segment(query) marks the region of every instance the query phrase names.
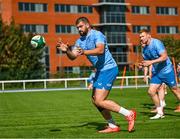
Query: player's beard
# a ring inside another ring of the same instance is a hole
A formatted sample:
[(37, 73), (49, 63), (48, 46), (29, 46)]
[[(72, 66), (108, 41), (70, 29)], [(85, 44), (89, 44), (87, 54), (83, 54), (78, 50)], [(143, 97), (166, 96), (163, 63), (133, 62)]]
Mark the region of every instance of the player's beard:
[(141, 41), (140, 43), (142, 47), (145, 47), (147, 45)]
[(84, 28), (86, 29), (84, 31), (80, 30), (82, 31), (79, 31), (80, 36), (86, 36), (88, 32), (88, 28)]

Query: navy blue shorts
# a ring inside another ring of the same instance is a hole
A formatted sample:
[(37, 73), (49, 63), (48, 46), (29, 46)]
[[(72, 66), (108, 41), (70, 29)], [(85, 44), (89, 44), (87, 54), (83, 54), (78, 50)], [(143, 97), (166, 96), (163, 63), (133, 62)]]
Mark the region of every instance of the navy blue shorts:
[(176, 82), (174, 70), (172, 70), (172, 71), (168, 73), (164, 73), (160, 75), (161, 74), (154, 74), (151, 79), (150, 83), (153, 84), (160, 84), (165, 83), (167, 86), (172, 87), (177, 85), (177, 82)]
[(111, 90), (113, 83), (116, 78), (118, 74), (118, 68), (116, 67), (102, 71), (97, 71), (96, 74), (94, 81), (93, 87), (96, 89), (100, 89)]

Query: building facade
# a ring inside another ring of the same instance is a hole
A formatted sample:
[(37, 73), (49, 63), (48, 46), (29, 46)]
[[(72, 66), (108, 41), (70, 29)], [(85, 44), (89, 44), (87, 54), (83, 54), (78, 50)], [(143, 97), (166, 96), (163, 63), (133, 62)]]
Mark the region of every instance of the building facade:
[(180, 38), (179, 32), (180, 20), (180, 0), (157, 0), (152, 2), (151, 0), (76, 0), (78, 1), (70, 0), (7, 0), (0, 0), (0, 12), (5, 23), (6, 22), (10, 22), (12, 18), (21, 26), (24, 32), (32, 32), (37, 34), (41, 34), (45, 37), (47, 44), (46, 51), (46, 61), (47, 71), (53, 74), (63, 70), (63, 72), (80, 72), (82, 68), (87, 69), (91, 68), (91, 65), (85, 56), (81, 56), (73, 61), (69, 60), (65, 54), (63, 54), (56, 49), (56, 43), (61, 37), (63, 41), (73, 45), (75, 41), (79, 36), (75, 26), (74, 27), (75, 21), (78, 17), (85, 16), (89, 19), (93, 27), (103, 32), (106, 36), (109, 44), (109, 48), (120, 69), (126, 66), (133, 68), (133, 66), (138, 60), (140, 56), (137, 50), (138, 50), (139, 40), (138, 31), (143, 28), (149, 29), (153, 37), (159, 38), (166, 35), (172, 35), (176, 38)]

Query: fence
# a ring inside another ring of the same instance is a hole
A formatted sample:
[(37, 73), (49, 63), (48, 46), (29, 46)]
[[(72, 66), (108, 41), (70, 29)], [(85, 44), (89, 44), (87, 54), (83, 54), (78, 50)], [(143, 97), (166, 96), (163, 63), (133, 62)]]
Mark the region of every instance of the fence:
[[(0, 81), (0, 85), (1, 89), (0, 88), (0, 93), (9, 92), (25, 92), (40, 91), (44, 91), (63, 90), (74, 90), (87, 89), (88, 84), (87, 79), (89, 78), (65, 78), (61, 79), (47, 79), (29, 80), (14, 80), (4, 81)], [(126, 76), (124, 77), (117, 77), (117, 78), (113, 86), (113, 88), (130, 88), (147, 87), (149, 83), (145, 83), (142, 81), (144, 76)]]

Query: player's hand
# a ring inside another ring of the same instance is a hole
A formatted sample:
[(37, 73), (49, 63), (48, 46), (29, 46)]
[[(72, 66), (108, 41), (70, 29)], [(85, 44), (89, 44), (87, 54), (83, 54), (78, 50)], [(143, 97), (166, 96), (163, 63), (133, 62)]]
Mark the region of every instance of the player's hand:
[(142, 69), (143, 68), (143, 64), (142, 63), (138, 63), (138, 65), (137, 65), (139, 69)]
[(77, 52), (78, 50), (79, 55), (83, 55), (84, 54), (84, 50), (80, 47), (77, 47)]
[(83, 51), (83, 49), (78, 46), (76, 46), (72, 51), (75, 56), (79, 56), (82, 55)]
[(57, 43), (56, 47), (62, 51), (63, 52), (67, 52), (68, 48), (68, 43), (64, 44), (66, 43), (63, 43), (61, 38), (60, 38)]
[(93, 88), (93, 84), (91, 82), (88, 86), (88, 90), (92, 90)]
[(152, 77), (152, 73), (149, 73), (149, 79), (153, 78)]
[(145, 60), (147, 61), (142, 61), (142, 65), (146, 67), (153, 64), (151, 60)]
[(143, 80), (147, 85), (148, 81), (148, 76), (144, 76)]

